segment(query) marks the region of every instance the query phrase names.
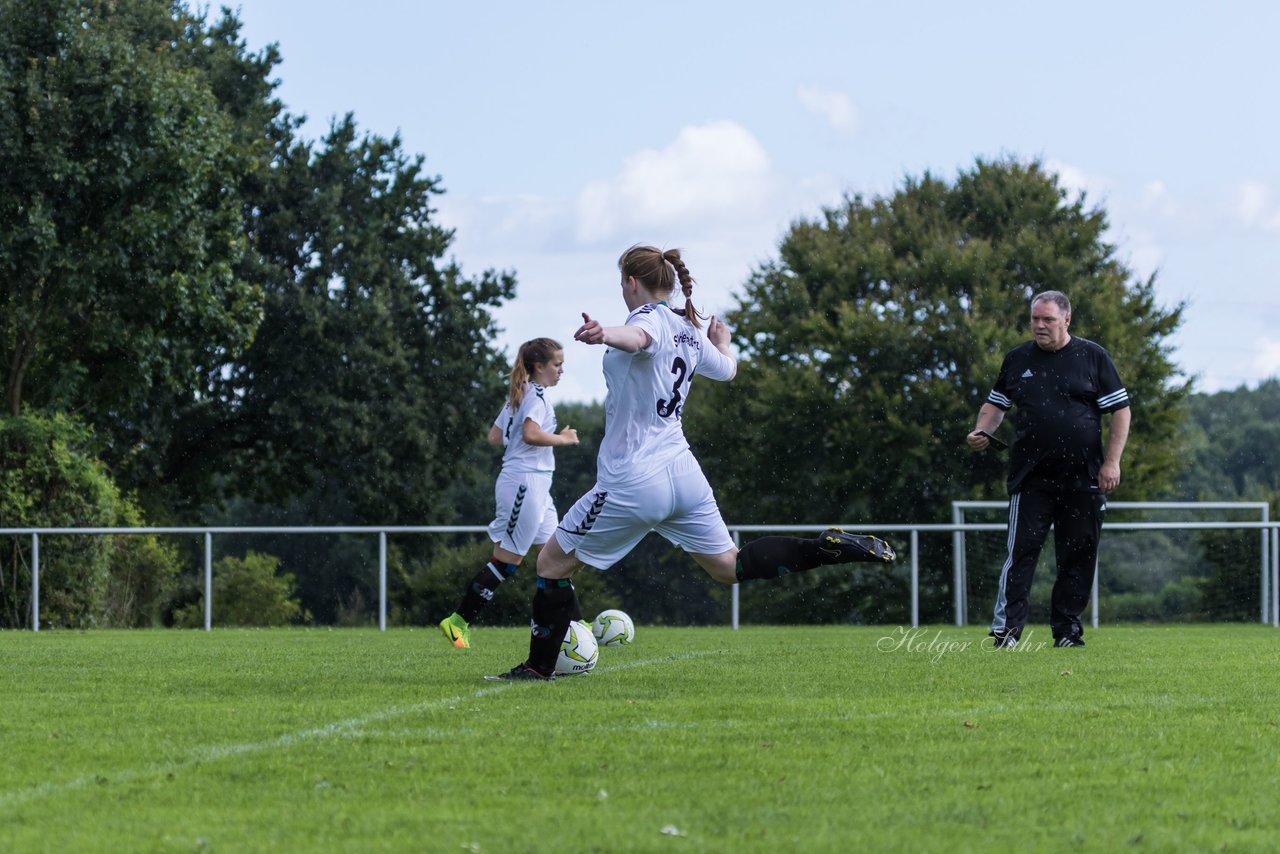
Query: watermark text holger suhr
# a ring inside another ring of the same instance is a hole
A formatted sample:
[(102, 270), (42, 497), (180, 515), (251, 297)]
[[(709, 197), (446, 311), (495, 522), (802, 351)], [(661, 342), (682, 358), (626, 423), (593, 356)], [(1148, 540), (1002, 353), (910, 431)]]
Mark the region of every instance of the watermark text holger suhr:
[(1008, 655), (1040, 651), (1052, 645), (1046, 641), (1037, 641), (1033, 639), (1034, 630), (1028, 629), (1014, 648), (998, 649), (994, 646), (994, 639), (988, 636), (979, 639), (971, 638), (945, 637), (940, 629), (932, 631), (925, 628), (896, 627), (893, 632), (878, 639), (875, 647), (882, 652), (894, 652), (921, 655), (936, 663), (949, 654), (978, 651), (1004, 654)]

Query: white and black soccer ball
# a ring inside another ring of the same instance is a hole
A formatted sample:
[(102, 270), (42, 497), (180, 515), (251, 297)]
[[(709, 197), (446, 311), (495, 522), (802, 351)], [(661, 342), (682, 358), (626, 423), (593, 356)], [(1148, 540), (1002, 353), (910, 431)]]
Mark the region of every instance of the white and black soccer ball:
[(570, 675), (590, 672), (598, 662), (598, 644), (593, 633), (584, 621), (570, 621), (557, 658), (555, 670), (556, 675)]
[(601, 612), (595, 619), (592, 626), (592, 633), (600, 645), (605, 646), (630, 644), (634, 641), (635, 629), (633, 621), (625, 612), (615, 609), (610, 609)]

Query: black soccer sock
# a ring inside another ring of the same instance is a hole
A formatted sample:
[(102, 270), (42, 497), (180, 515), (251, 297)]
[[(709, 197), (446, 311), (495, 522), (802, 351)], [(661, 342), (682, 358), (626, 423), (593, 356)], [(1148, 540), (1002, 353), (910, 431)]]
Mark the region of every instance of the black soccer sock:
[(460, 604), (456, 610), (457, 614), (469, 623), (476, 618), (488, 602), (492, 600), (498, 587), (508, 578), (515, 574), (519, 564), (511, 564), (501, 561), (495, 555), (470, 581)]
[(576, 599), (576, 591), (569, 579), (546, 579), (539, 576), (533, 601), (532, 618), (528, 664), (542, 674), (549, 675), (554, 671), (557, 658), (573, 612)]
[(767, 536), (749, 542), (739, 551), (736, 568), (737, 581), (777, 578), (788, 573), (808, 571), (822, 564), (818, 540), (784, 536)]

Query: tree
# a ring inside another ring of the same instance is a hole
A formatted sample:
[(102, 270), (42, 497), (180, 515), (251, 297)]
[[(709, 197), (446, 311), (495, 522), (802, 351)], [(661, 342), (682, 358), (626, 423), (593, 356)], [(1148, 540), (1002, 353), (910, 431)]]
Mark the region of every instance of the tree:
[(1179, 492), (1187, 500), (1266, 500), (1280, 492), (1280, 380), (1272, 378), (1259, 384), (1256, 389), (1241, 388), (1204, 395), (1193, 395), (1189, 400), (1189, 419), (1185, 429), (1184, 443), (1191, 459), (1179, 480)]
[(499, 400), (505, 362), (491, 344), (498, 330), (489, 310), (514, 294), (514, 278), (490, 272), (467, 279), (455, 263), (440, 263), (453, 234), (430, 221), (432, 195), (440, 192), (439, 179), (422, 175), (423, 158), (405, 155), (398, 140), (358, 134), (352, 116), (339, 121), (317, 149), (298, 143), (279, 162), (282, 183), (266, 192), (252, 224), (253, 241), (267, 271), (265, 312), (252, 345), (227, 365), (211, 405), (192, 408), (183, 441), (172, 448), (166, 471), (175, 481), (225, 462), (231, 492), (275, 505), (331, 481), (340, 485), (358, 521), (416, 523), (445, 520), (451, 512), (438, 497), (457, 474), (456, 465), (488, 422), (493, 402)]
[[(1181, 305), (1165, 311), (1156, 304), (1153, 279), (1135, 280), (1105, 241), (1105, 212), (1073, 200), (1039, 164), (1008, 161), (978, 164), (949, 184), (926, 173), (886, 198), (852, 197), (813, 220), (797, 221), (779, 246), (779, 258), (754, 271), (728, 321), (741, 357), (739, 377), (730, 385), (707, 383), (691, 397), (686, 420), (691, 440), (710, 473), (726, 516), (739, 521), (797, 523), (928, 521), (946, 519), (952, 499), (1003, 497), (1007, 458), (995, 453), (971, 454), (963, 442), (1008, 350), (1028, 339), (1029, 298), (1039, 290), (1061, 289), (1074, 299), (1072, 332), (1093, 339), (1111, 351), (1137, 410), (1124, 466), (1123, 497), (1134, 498), (1167, 489), (1176, 470), (1177, 427), (1188, 386), (1169, 359), (1165, 339), (1181, 323)], [(850, 579), (826, 577), (827, 594), (860, 619), (873, 619), (877, 610)], [(785, 609), (780, 589), (780, 596), (760, 598), (760, 608)], [(755, 606), (744, 596), (744, 614)]]
[[(1256, 389), (1241, 388), (1204, 395), (1193, 395), (1188, 402), (1190, 415), (1183, 436), (1188, 462), (1179, 480), (1179, 497), (1188, 500), (1231, 500), (1268, 501), (1272, 519), (1280, 515), (1280, 400), (1280, 381), (1272, 379), (1260, 383)], [(1207, 574), (1201, 581), (1206, 605), (1205, 614), (1217, 619), (1254, 619), (1258, 613), (1260, 592), (1257, 574), (1259, 539), (1255, 531), (1200, 531), (1198, 537), (1205, 556)]]
[(360, 133), (348, 115), (318, 145), (295, 138), (300, 122), (275, 99), (277, 49), (249, 52), (230, 10), (212, 23), (168, 0), (97, 2), (0, 0), (0, 153), (7, 165), (0, 177), (0, 362), (9, 410), (71, 411), (93, 428), (98, 453), (122, 488), (137, 492), (149, 516), (170, 521), (197, 521), (204, 506), (235, 495), (277, 505), (341, 486), (357, 519), (422, 521), (449, 512), (438, 497), (500, 388), (502, 361), (491, 344), (497, 332), (489, 310), (514, 293), (514, 277), (490, 272), (470, 278), (445, 257), (453, 235), (432, 221), (431, 199), (442, 187), (395, 138)]
[[(91, 452), (94, 443), (87, 428), (64, 416), (28, 416), (0, 418), (0, 520), (35, 527), (135, 527), (140, 521), (136, 505), (120, 492)], [(172, 589), (178, 566), (176, 552), (148, 536), (62, 536), (42, 538), (40, 555), (41, 625), (64, 627), (154, 625)], [(0, 629), (31, 625), (30, 542), (14, 536), (0, 539)]]
[(5, 411), (16, 416), (26, 407), (82, 412), (91, 424), (127, 423), (142, 410), (149, 391), (156, 388), (191, 395), (214, 370), (248, 342), (258, 318), (259, 291), (235, 270), (246, 248), (235, 188), (238, 162), (232, 125), (203, 76), (183, 60), (184, 32), (195, 23), (184, 11), (154, 0), (84, 3), (73, 0), (3, 0), (0, 4), (0, 208), (0, 369), (5, 391)]
[(742, 360), (738, 379), (728, 387), (708, 383), (691, 401), (690, 432), (716, 478), (727, 515), (746, 521), (921, 520), (944, 517), (951, 499), (1003, 495), (1004, 459), (996, 454), (971, 455), (962, 443), (1008, 349), (1027, 339), (1029, 298), (1038, 291), (1058, 288), (1074, 298), (1073, 333), (1093, 339), (1111, 351), (1138, 410), (1124, 467), (1126, 497), (1167, 489), (1174, 471), (1179, 404), (1188, 389), (1169, 360), (1164, 339), (1179, 325), (1182, 306), (1166, 311), (1155, 305), (1154, 278), (1136, 282), (1103, 238), (1107, 225), (1104, 212), (1073, 202), (1039, 163), (980, 162), (950, 185), (930, 175), (907, 181), (894, 196), (867, 201), (855, 195), (817, 220), (796, 222), (780, 246), (780, 258), (755, 271), (729, 320)]

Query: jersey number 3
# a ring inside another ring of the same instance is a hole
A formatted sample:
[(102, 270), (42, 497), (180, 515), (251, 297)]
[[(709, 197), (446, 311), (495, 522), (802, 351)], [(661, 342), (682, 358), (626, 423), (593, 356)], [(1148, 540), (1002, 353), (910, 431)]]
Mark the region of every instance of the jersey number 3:
[(672, 387), (671, 399), (661, 399), (657, 401), (656, 411), (661, 418), (670, 418), (673, 414), (678, 418), (681, 412), (682, 394), (681, 387), (687, 377), (688, 371), (687, 363), (680, 357), (675, 357), (670, 370), (676, 377)]

